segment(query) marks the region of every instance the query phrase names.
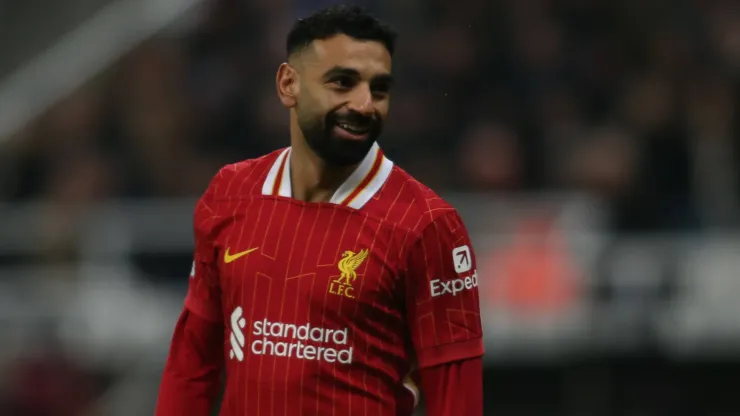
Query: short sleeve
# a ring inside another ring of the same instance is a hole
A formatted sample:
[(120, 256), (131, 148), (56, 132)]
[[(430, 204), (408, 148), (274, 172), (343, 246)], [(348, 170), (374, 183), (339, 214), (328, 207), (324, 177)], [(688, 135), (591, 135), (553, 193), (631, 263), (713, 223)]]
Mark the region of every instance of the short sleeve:
[(221, 293), (219, 284), (217, 258), (213, 241), (213, 229), (216, 216), (213, 209), (212, 192), (212, 185), (197, 203), (194, 216), (195, 249), (193, 263), (190, 275), (188, 291), (185, 301), (185, 306), (194, 313), (203, 318), (218, 323), (222, 322)]
[(466, 229), (458, 213), (452, 210), (438, 217), (426, 227), (410, 249), (406, 273), (406, 308), (411, 337), (420, 369), (445, 363), (484, 355), (480, 314), (477, 271), (474, 252)]

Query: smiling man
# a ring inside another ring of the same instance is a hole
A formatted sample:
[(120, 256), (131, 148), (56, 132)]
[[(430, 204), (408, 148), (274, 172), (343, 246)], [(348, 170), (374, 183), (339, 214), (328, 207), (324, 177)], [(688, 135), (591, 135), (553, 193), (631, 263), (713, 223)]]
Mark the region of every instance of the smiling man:
[(467, 232), (456, 210), (385, 157), (377, 143), (388, 111), (392, 85), (391, 64), (396, 35), (359, 7), (335, 6), (296, 22), (287, 39), (288, 62), (280, 65), (276, 80), (278, 97), (290, 113), (290, 146), (259, 158), (228, 165), (217, 174), (196, 207), (194, 223), (196, 242), (195, 258), (184, 309), (177, 324), (163, 378), (156, 412), (157, 416), (208, 415), (218, 395), (222, 371), (227, 372), (221, 415), (336, 415), (408, 416), (424, 396), (428, 416), (478, 416), (482, 414), (482, 339), (475, 258)]

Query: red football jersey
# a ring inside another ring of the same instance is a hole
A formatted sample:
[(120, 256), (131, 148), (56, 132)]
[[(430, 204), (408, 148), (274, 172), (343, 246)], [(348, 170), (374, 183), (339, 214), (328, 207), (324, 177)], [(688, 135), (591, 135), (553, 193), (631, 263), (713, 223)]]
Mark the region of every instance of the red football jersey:
[(259, 158), (227, 166), (218, 173), (197, 205), (195, 217), (196, 251), (186, 304), (191, 311), (209, 320), (223, 322), (227, 381), (220, 415), (292, 416), (297, 415), (410, 415), (420, 395), (409, 374), (415, 369), (482, 355), (483, 350), (475, 260), (468, 234), (456, 210), (385, 157), (376, 144), (356, 170), (327, 203), (312, 203), (291, 199), (290, 147)]

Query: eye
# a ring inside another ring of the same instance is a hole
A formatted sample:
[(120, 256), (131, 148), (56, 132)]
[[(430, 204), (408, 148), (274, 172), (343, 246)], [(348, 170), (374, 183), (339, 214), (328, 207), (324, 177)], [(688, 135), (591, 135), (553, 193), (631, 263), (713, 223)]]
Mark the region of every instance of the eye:
[(390, 92), (391, 88), (390, 84), (384, 83), (376, 83), (371, 85), (371, 91), (373, 95), (374, 96), (378, 98), (384, 98), (388, 96)]
[(355, 86), (355, 82), (352, 78), (344, 76), (340, 76), (332, 79), (328, 82), (333, 86), (338, 89), (343, 90), (348, 90)]
[(387, 98), (389, 94), (388, 92), (374, 91), (372, 91), (372, 96), (376, 99), (381, 100)]

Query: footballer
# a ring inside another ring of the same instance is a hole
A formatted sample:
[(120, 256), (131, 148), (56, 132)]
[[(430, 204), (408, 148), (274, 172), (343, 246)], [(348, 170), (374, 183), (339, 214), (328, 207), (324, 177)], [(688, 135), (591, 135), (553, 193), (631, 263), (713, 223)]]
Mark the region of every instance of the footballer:
[(388, 159), (376, 142), (388, 113), (393, 80), (391, 66), (396, 34), (358, 6), (332, 6), (296, 22), (287, 38), (287, 61), (277, 70), (276, 85), (280, 101), (290, 114), (290, 146), (258, 158), (225, 166), (215, 176), (196, 206), (194, 220), (196, 248), (185, 306), (176, 325), (159, 392), (156, 416), (207, 416), (216, 405), (225, 372), (225, 388), (219, 409), (222, 416), (291, 416), (295, 415), (372, 416), (410, 416), (423, 399), (428, 416), (481, 416), (483, 346), (475, 255), (465, 226), (454, 208)]

